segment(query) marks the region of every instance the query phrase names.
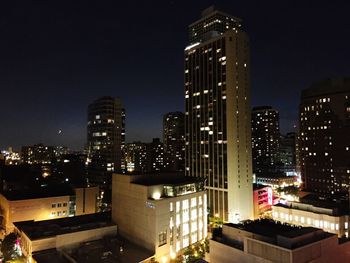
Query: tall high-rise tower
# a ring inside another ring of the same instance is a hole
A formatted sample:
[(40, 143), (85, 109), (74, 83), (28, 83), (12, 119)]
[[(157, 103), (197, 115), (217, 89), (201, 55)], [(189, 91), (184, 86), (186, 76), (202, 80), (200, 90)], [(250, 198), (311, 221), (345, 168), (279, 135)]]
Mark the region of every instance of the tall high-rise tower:
[(305, 189), (323, 194), (333, 194), (341, 192), (348, 192), (350, 184), (350, 78), (342, 79), (328, 79), (314, 84), (308, 89), (303, 90), (301, 95), (299, 129), (300, 127), (299, 151), (301, 174)]
[(184, 161), (185, 163), (184, 157), (185, 153), (184, 149), (185, 145), (184, 132), (185, 132), (184, 127), (184, 112), (169, 112), (163, 116), (163, 138), (165, 158), (165, 169), (171, 171), (184, 171)]
[(253, 218), (252, 167), (251, 142), (251, 125), (249, 63), (249, 44), (247, 35), (241, 28), (241, 20), (210, 7), (202, 12), (202, 17), (189, 26), (190, 45), (185, 48), (185, 103), (186, 107), (185, 120), (186, 175), (207, 178), (208, 202), (211, 216), (220, 216), (226, 221), (234, 222)]
[(121, 168), (121, 162), (122, 158), (121, 149), (125, 141), (124, 119), (125, 119), (124, 109), (122, 107), (122, 103), (119, 98), (107, 97), (101, 97), (88, 106), (88, 117), (87, 136), (88, 156), (89, 160), (88, 177), (90, 181), (101, 186), (110, 184), (110, 175), (114, 172), (120, 172)]
[(273, 170), (273, 168), (278, 160), (278, 154), (280, 137), (279, 122), (279, 112), (271, 107), (269, 106), (261, 106), (259, 107), (254, 107), (252, 111), (252, 148), (253, 166), (253, 170), (256, 175), (267, 173)]

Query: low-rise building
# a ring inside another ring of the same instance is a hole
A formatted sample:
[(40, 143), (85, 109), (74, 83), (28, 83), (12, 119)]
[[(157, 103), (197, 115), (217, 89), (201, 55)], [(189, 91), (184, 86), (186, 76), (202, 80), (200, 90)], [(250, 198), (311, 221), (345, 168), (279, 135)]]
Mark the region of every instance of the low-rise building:
[(37, 221), (68, 217), (87, 214), (96, 213), (97, 211), (97, 200), (99, 192), (99, 187), (83, 187), (71, 189), (71, 187), (62, 185), (59, 187), (43, 187), (36, 189), (31, 189), (27, 191), (11, 191), (0, 194), (0, 206), (3, 218), (3, 226), (6, 230), (7, 233), (12, 231), (14, 227), (13, 223), (16, 222), (32, 220)]
[(297, 181), (297, 177), (295, 176), (274, 175), (268, 176), (270, 175), (266, 175), (262, 176), (257, 176), (256, 179), (256, 183), (265, 185), (270, 186), (275, 189), (276, 188), (290, 186), (294, 186)]
[(20, 237), (21, 247), (24, 257), (25, 255), (31, 263), (33, 254), (50, 249), (54, 249), (61, 250), (78, 246), (83, 242), (101, 239), (106, 236), (117, 234), (117, 226), (111, 222), (110, 214), (106, 213), (96, 213), (98, 214), (87, 215), (68, 218), (62, 218), (53, 220), (37, 221), (26, 221), (14, 223), (15, 227), (15, 231)]
[(265, 220), (248, 221), (241, 224), (227, 224), (223, 225), (221, 236), (214, 236), (210, 243), (210, 263), (233, 263), (270, 262), (292, 263), (307, 262), (349, 262), (350, 258), (348, 253), (350, 242), (339, 244), (337, 235), (325, 232), (323, 230), (310, 227), (303, 227), (293, 226), (270, 220)]
[(271, 206), (273, 205), (273, 192), (271, 187), (269, 186), (254, 184), (253, 187), (253, 192), (254, 212), (254, 218), (256, 219), (264, 215), (264, 213), (271, 210)]
[(153, 252), (156, 259), (165, 262), (171, 258), (175, 258), (177, 253), (192, 244), (202, 240), (207, 236), (207, 198), (204, 186), (204, 180), (197, 178), (183, 177), (179, 177), (175, 174), (159, 175), (149, 175), (137, 176), (113, 174), (112, 197), (112, 217), (114, 221), (118, 226), (118, 231), (121, 236)]
[(288, 202), (285, 204), (277, 204), (272, 207), (272, 213), (273, 219), (283, 222), (307, 227), (310, 226), (323, 229), (324, 231), (336, 234), (340, 237), (349, 237), (349, 210), (347, 202), (344, 204), (328, 201), (315, 199), (311, 194), (301, 199), (300, 202)]

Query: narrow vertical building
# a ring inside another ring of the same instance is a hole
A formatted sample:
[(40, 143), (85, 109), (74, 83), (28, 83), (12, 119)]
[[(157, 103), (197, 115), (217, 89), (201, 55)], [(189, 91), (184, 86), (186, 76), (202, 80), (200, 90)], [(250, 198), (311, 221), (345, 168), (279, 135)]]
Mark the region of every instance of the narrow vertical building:
[(241, 20), (210, 7), (202, 12), (202, 17), (189, 26), (189, 45), (185, 49), (185, 122), (185, 153), (186, 157), (185, 170), (187, 176), (202, 177), (206, 178), (209, 212), (211, 216), (221, 217), (225, 221), (235, 222), (253, 218), (252, 166), (251, 145), (251, 112), (250, 108), (249, 49), (248, 35), (241, 29)]
[(299, 127), (300, 131), (299, 145), (300, 163), (301, 174), (305, 189), (322, 194), (334, 194), (343, 192), (347, 193), (349, 189), (350, 179), (350, 78), (344, 78), (342, 79), (329, 79), (313, 84), (310, 88), (303, 90), (301, 95)]
[(254, 107), (252, 111), (252, 147), (253, 167), (253, 171), (257, 176), (271, 172), (275, 170), (275, 166), (278, 159), (279, 143), (280, 139), (279, 120), (279, 112), (275, 109), (270, 106), (260, 106), (258, 107)]
[(125, 115), (121, 100), (120, 98), (106, 97), (101, 97), (88, 106), (87, 147), (88, 145), (88, 160), (89, 164), (88, 171), (88, 175), (89, 181), (103, 187), (108, 187), (111, 183), (111, 174), (114, 172), (120, 172), (121, 168), (122, 153), (121, 153), (125, 138), (124, 123)]
[(185, 154), (184, 123), (184, 112), (169, 112), (163, 116), (163, 138), (165, 158), (165, 169), (169, 171), (184, 171)]

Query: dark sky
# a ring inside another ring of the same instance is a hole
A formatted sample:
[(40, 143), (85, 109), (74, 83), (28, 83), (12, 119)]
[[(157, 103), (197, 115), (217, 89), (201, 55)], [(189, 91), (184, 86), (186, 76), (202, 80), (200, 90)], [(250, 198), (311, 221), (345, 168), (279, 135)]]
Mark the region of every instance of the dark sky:
[[(242, 18), (244, 30), (248, 32), (251, 41), (252, 85), (252, 105), (271, 105), (280, 110), (282, 132), (291, 131), (296, 121), (300, 90), (310, 85), (313, 81), (329, 77), (350, 75), (350, 1), (274, 1), (236, 1), (232, 0), (222, 1), (193, 0), (175, 1), (71, 1), (25, 1), (7, 1), (0, 6), (0, 148), (13, 146), (18, 150), (20, 146), (41, 142), (54, 145), (60, 144), (75, 149), (81, 149), (86, 141), (86, 106), (98, 96), (108, 95), (122, 97), (127, 115), (126, 127), (127, 141), (139, 140), (148, 141), (152, 138), (161, 136), (163, 114), (170, 111), (183, 110), (183, 50), (187, 43), (187, 26), (200, 17), (200, 11), (214, 3), (228, 13)], [(61, 128), (62, 134), (57, 133)]]

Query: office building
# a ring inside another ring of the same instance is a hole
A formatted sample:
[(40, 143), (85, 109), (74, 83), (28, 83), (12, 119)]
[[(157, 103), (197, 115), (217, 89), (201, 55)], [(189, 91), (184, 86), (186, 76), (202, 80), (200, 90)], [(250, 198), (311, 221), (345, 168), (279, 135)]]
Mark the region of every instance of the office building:
[(11, 232), (14, 227), (13, 223), (28, 220), (38, 221), (75, 216), (80, 215), (96, 213), (97, 209), (99, 189), (98, 187), (80, 187), (72, 189), (71, 187), (60, 185), (50, 186), (33, 188), (26, 190), (3, 192), (0, 196), (0, 207), (2, 212), (3, 222), (3, 226), (7, 233)]
[(125, 119), (124, 109), (120, 98), (106, 97), (101, 97), (88, 106), (87, 147), (88, 145), (88, 174), (89, 182), (95, 183), (104, 187), (110, 185), (111, 179), (111, 174), (115, 171), (121, 171), (122, 153), (122, 147), (125, 141), (124, 119)]
[(273, 219), (290, 224), (299, 225), (305, 227), (309, 227), (309, 226), (323, 229), (324, 231), (336, 234), (340, 237), (348, 237), (349, 235), (348, 231), (349, 221), (349, 206), (347, 201), (339, 202), (335, 202), (332, 200), (325, 200), (313, 195), (308, 195), (300, 199), (300, 202), (288, 202), (284, 204), (280, 203), (273, 206), (272, 209), (272, 213)]
[(127, 172), (144, 173), (148, 171), (148, 158), (147, 145), (146, 143), (138, 142), (135, 142), (131, 143), (126, 143), (125, 146), (125, 156), (126, 170)]
[(279, 262), (288, 263), (311, 262), (348, 262), (350, 258), (349, 254), (350, 242), (342, 243), (338, 243), (338, 239), (337, 235), (325, 232), (323, 230), (311, 227), (302, 227), (285, 224), (265, 219), (250, 221), (240, 224), (227, 224), (223, 225), (221, 236), (214, 236), (210, 243), (210, 263), (239, 263), (262, 262)]
[[(68, 256), (68, 251), (74, 248), (80, 247), (82, 251), (84, 250), (82, 243), (89, 241), (95, 241), (101, 239), (106, 239), (107, 236), (117, 236), (117, 226), (111, 222), (110, 215), (103, 213), (99, 213), (97, 214), (80, 216), (41, 221), (24, 221), (14, 223), (15, 227), (14, 230), (19, 236), (21, 241), (20, 243), (23, 255), (25, 256), (28, 262), (88, 262), (87, 258), (82, 261), (73, 261), (72, 255)], [(52, 254), (60, 258), (61, 260), (45, 257), (45, 253), (40, 253), (43, 251)], [(102, 258), (100, 260), (96, 260), (93, 262), (103, 262)], [(94, 255), (98, 254), (98, 250), (94, 250)], [(93, 257), (89, 259), (92, 261)]]
[(253, 108), (252, 113), (252, 147), (253, 167), (253, 171), (257, 176), (268, 173), (272, 171), (275, 171), (275, 167), (278, 160), (280, 134), (279, 125), (279, 112), (271, 107), (269, 106), (262, 106)]
[(185, 130), (184, 125), (184, 113), (180, 112), (171, 112), (163, 115), (163, 138), (165, 158), (165, 169), (169, 171), (183, 171), (185, 163), (185, 138), (184, 134)]
[(46, 146), (42, 144), (35, 144), (37, 145), (29, 146), (22, 146), (21, 154), (22, 162), (29, 164), (50, 164), (55, 157), (57, 156), (55, 147), (53, 146)]
[(255, 183), (264, 185), (272, 187), (273, 189), (282, 188), (290, 186), (296, 186), (297, 181), (297, 177), (295, 176), (289, 176), (274, 174), (270, 175), (268, 175), (255, 177)]
[(170, 258), (174, 259), (177, 253), (181, 253), (182, 250), (193, 244), (206, 238), (207, 234), (207, 198), (204, 186), (204, 181), (200, 178), (181, 177), (176, 174), (148, 175), (141, 176), (113, 174), (112, 209), (112, 216), (113, 220), (118, 226), (118, 231), (120, 236), (150, 251), (155, 255), (155, 259), (161, 262), (169, 262)]
[(158, 138), (153, 138), (153, 139), (151, 143), (147, 143), (147, 163), (148, 161), (147, 170), (149, 172), (158, 171), (164, 171), (165, 169), (164, 145), (160, 140), (159, 138)]
[(305, 189), (322, 194), (348, 193), (350, 181), (350, 82), (350, 78), (344, 78), (342, 79), (329, 79), (315, 83), (310, 88), (303, 90), (301, 95), (299, 127), (300, 131), (299, 149), (300, 153), (300, 164), (302, 179)]
[(253, 219), (252, 167), (251, 144), (250, 76), (249, 45), (247, 34), (241, 29), (241, 20), (210, 7), (202, 12), (202, 17), (189, 26), (190, 43), (185, 49), (185, 113), (185, 172), (187, 176), (206, 178), (206, 185), (208, 192), (208, 200), (209, 212), (212, 216), (217, 215), (226, 221), (235, 222), (246, 219)]
[(277, 165), (281, 166), (280, 167), (280, 171), (284, 172), (286, 176), (296, 176), (297, 174), (296, 161), (296, 154), (297, 134), (294, 132), (290, 132), (285, 135), (281, 135), (280, 144), (278, 154), (278, 160)]

